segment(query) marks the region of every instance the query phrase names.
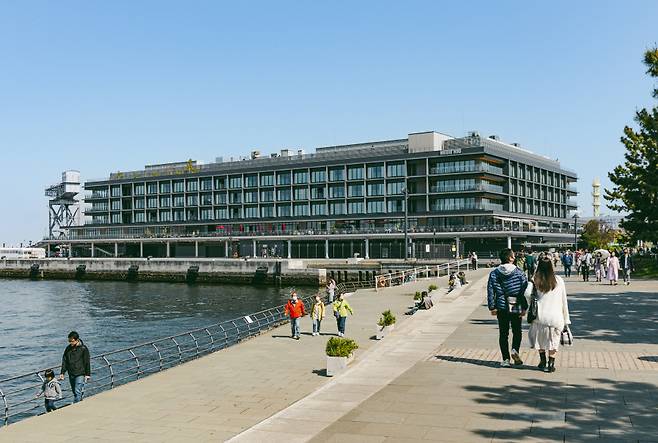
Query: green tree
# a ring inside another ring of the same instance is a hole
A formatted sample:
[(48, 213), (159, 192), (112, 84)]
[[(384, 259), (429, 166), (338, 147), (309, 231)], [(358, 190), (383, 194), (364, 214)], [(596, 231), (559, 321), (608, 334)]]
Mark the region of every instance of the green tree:
[(618, 232), (605, 223), (597, 220), (590, 220), (584, 225), (580, 240), (585, 244), (588, 249), (592, 250), (604, 248), (607, 248), (610, 243), (614, 243), (618, 235)]
[[(610, 189), (606, 189), (605, 198), (610, 202), (609, 207), (614, 210), (628, 212), (621, 226), (633, 240), (658, 241), (658, 107), (654, 107), (650, 110), (644, 109), (636, 112), (635, 121), (639, 128), (635, 130), (627, 125), (624, 129), (624, 136), (620, 139), (626, 148), (625, 159), (624, 163), (614, 168), (608, 175), (614, 186)], [(648, 68), (646, 72), (653, 78), (658, 78), (658, 46), (645, 52), (644, 63)], [(653, 90), (652, 96), (658, 100), (658, 87)]]

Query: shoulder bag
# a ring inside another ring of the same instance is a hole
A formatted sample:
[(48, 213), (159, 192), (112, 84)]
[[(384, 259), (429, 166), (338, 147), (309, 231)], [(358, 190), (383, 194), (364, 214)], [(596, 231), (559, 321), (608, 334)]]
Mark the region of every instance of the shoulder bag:
[(531, 299), (527, 315), (527, 321), (530, 325), (537, 317), (538, 313), (538, 309), (537, 292), (536, 287), (533, 283), (532, 295), (531, 293)]
[(566, 325), (561, 333), (560, 341), (561, 345), (565, 346), (569, 346), (573, 345), (573, 336), (571, 331), (568, 325)]

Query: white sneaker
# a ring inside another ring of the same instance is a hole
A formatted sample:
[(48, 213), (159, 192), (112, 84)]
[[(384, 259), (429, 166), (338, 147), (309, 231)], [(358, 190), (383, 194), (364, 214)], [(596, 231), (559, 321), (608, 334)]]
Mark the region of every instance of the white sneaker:
[(500, 367), (503, 368), (510, 368), (511, 366), (510, 360), (504, 360), (500, 363)]
[(515, 349), (512, 349), (511, 354), (511, 356), (513, 360), (515, 365), (522, 365), (523, 363), (523, 362), (518, 353)]

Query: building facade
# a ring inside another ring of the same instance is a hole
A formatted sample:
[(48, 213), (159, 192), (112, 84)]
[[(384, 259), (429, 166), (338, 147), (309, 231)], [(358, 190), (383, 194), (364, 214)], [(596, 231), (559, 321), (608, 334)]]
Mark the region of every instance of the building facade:
[[(482, 250), (485, 243), (490, 247), (513, 241), (565, 241), (571, 238), (569, 212), (575, 208), (577, 173), (564, 168), (556, 161), (500, 141), (494, 136), (485, 138), (473, 133), (463, 138), (454, 138), (435, 132), (414, 133), (403, 139), (318, 148), (314, 154), (289, 149), (262, 158), (256, 150), (250, 158), (204, 164), (189, 162), (147, 166), (144, 170), (111, 174), (109, 179), (85, 182), (86, 224), (72, 229), (69, 241), (81, 245), (115, 243), (114, 250), (100, 249), (110, 255), (194, 256), (207, 257), (270, 255), (297, 257), (349, 257), (357, 253), (363, 257), (392, 258), (404, 256), (403, 233), (406, 219), (411, 242), (408, 251), (413, 256), (436, 255), (437, 245), (457, 244), (457, 250)], [(87, 252), (80, 251), (81, 255), (95, 255), (94, 246)]]

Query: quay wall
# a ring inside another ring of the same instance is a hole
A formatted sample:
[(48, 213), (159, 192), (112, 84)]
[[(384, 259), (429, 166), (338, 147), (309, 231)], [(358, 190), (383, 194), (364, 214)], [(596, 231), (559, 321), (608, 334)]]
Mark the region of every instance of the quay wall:
[(274, 283), (319, 286), (326, 284), (326, 269), (307, 268), (302, 260), (270, 259), (152, 259), (96, 258), (48, 258), (44, 259), (10, 260), (0, 260), (0, 278), (60, 279), (146, 281), (160, 282), (241, 283), (247, 284), (258, 283), (269, 284)]

